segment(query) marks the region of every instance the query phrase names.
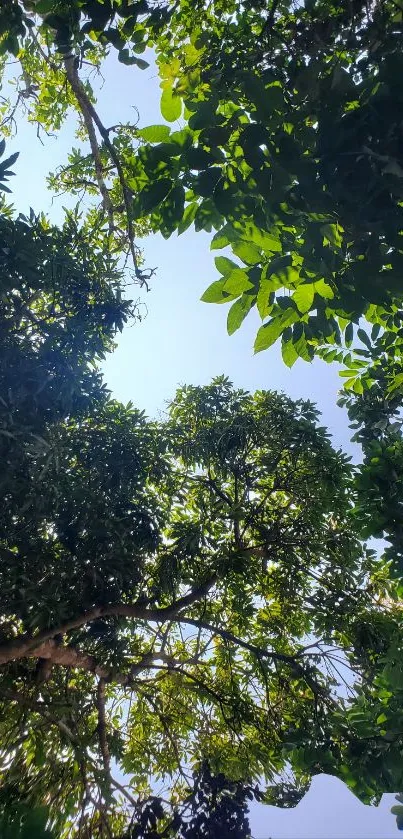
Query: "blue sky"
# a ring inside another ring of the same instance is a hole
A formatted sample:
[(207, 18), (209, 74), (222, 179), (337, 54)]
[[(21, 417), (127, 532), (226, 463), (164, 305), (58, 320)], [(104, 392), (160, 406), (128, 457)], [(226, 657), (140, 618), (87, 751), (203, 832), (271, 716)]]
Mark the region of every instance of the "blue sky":
[[(316, 402), (322, 413), (323, 424), (329, 428), (335, 444), (354, 454), (345, 413), (335, 405), (341, 381), (334, 365), (299, 362), (290, 371), (286, 368), (276, 347), (257, 356), (253, 356), (253, 340), (260, 321), (253, 311), (237, 333), (229, 339), (226, 333), (227, 307), (199, 303), (200, 295), (216, 277), (208, 234), (188, 232), (179, 237), (174, 236), (167, 242), (157, 235), (144, 242), (145, 265), (158, 268), (149, 294), (134, 289), (132, 296), (141, 298), (145, 318), (124, 331), (116, 351), (105, 363), (104, 372), (109, 386), (116, 397), (126, 402), (130, 400), (151, 415), (157, 415), (172, 396), (178, 384), (201, 384), (222, 373), (228, 376), (235, 384), (249, 390), (262, 389), (281, 389), (294, 398), (303, 397)], [(259, 839), (390, 839), (399, 835), (390, 812), (393, 796), (384, 796), (379, 808), (363, 806), (340, 781), (324, 776), (314, 778), (311, 789), (296, 809), (285, 811), (261, 805), (253, 805), (251, 815), (252, 833)], [(74, 139), (74, 121), (71, 117), (57, 140), (49, 138), (42, 147), (32, 126), (21, 125), (19, 136), (8, 143), (8, 150), (22, 152), (14, 168), (17, 174), (12, 184), (14, 205), (21, 211), (45, 209), (56, 222), (60, 217), (62, 201), (52, 203), (45, 185), (45, 174), (63, 161)], [(154, 66), (143, 72), (119, 65), (110, 59), (104, 73), (105, 81), (99, 94), (99, 111), (106, 126), (134, 118), (133, 105), (139, 109), (141, 126), (160, 122), (158, 81)]]

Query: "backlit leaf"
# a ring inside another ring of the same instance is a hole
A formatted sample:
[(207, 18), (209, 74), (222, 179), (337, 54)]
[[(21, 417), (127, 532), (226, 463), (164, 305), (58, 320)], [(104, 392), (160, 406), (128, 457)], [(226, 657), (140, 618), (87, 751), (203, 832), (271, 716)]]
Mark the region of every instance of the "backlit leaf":
[(243, 294), (241, 298), (232, 305), (228, 313), (227, 320), (227, 330), (229, 335), (232, 335), (240, 326), (252, 307), (254, 300), (254, 296)]
[(138, 130), (138, 134), (141, 138), (147, 142), (153, 143), (157, 143), (166, 141), (169, 137), (170, 133), (170, 127), (163, 125), (151, 125)]
[(236, 294), (232, 295), (224, 291), (225, 278), (214, 282), (206, 289), (201, 298), (201, 301), (208, 303), (222, 303), (229, 302), (235, 299), (238, 295)]
[(257, 247), (251, 243), (249, 243), (242, 241), (237, 243), (232, 246), (232, 249), (236, 256), (238, 256), (244, 263), (254, 265), (260, 263), (262, 258), (261, 253)]
[(225, 276), (225, 281), (224, 290), (232, 294), (240, 294), (249, 289), (253, 288), (253, 284), (251, 283), (247, 273), (240, 268), (236, 268)]
[(314, 299), (315, 292), (315, 288), (314, 284), (309, 284), (301, 283), (293, 294), (292, 299), (295, 303), (301, 313), (305, 313), (310, 310)]
[(162, 93), (160, 105), (162, 116), (169, 122), (174, 122), (181, 116), (182, 110), (182, 103), (180, 98), (173, 93), (171, 88), (165, 88)]
[(233, 261), (226, 257), (222, 256), (217, 256), (214, 260), (217, 269), (223, 276), (227, 276), (235, 269), (239, 269), (239, 265), (238, 265)]

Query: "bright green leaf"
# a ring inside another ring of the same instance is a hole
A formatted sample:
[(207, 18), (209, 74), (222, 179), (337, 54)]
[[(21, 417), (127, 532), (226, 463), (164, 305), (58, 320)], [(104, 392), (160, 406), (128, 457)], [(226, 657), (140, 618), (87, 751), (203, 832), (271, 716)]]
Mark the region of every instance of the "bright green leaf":
[(201, 297), (201, 301), (208, 303), (221, 303), (230, 302), (235, 299), (239, 295), (235, 294), (232, 295), (224, 291), (225, 278), (214, 282), (209, 286)]
[(239, 265), (234, 262), (228, 258), (223, 256), (217, 256), (214, 261), (217, 269), (223, 276), (226, 276), (236, 269), (239, 269)]
[(315, 284), (307, 284), (301, 283), (293, 294), (292, 299), (301, 313), (305, 313), (310, 310), (314, 299), (315, 291)]
[(398, 373), (400, 374), (395, 375), (388, 389), (389, 393), (391, 393), (398, 389), (403, 388), (403, 373)]
[(228, 246), (231, 242), (235, 241), (239, 238), (233, 229), (230, 224), (227, 224), (219, 230), (214, 236), (212, 240), (210, 245), (210, 249), (213, 250), (220, 249)]
[(266, 278), (261, 281), (257, 297), (257, 306), (259, 314), (263, 321), (270, 313), (272, 308), (273, 302), (272, 298), (273, 296), (273, 284), (270, 278)]
[(285, 364), (290, 368), (294, 365), (295, 362), (298, 358), (298, 354), (296, 350), (292, 341), (288, 340), (287, 342), (282, 341), (281, 349), (282, 357)]
[(162, 93), (160, 106), (162, 115), (168, 122), (173, 122), (180, 118), (182, 111), (182, 103), (180, 98), (173, 93), (171, 88), (165, 88)]
[(139, 137), (147, 142), (153, 143), (157, 143), (166, 141), (169, 137), (170, 133), (170, 127), (163, 125), (151, 125), (140, 129), (137, 132)]
[(261, 253), (257, 247), (251, 243), (243, 241), (237, 243), (232, 246), (232, 249), (236, 256), (238, 256), (244, 263), (252, 265), (259, 264), (262, 259)]
[(228, 313), (227, 322), (227, 330), (229, 335), (232, 335), (240, 326), (252, 307), (254, 300), (254, 296), (252, 295), (243, 294), (241, 298), (232, 305)]
[(315, 289), (315, 293), (319, 294), (322, 297), (326, 299), (334, 299), (334, 292), (331, 286), (324, 280), (322, 279), (318, 281), (315, 281), (314, 285)]
[(231, 294), (241, 294), (249, 289), (253, 288), (253, 283), (251, 283), (247, 273), (240, 268), (236, 268), (225, 276), (225, 281), (224, 290)]
[(254, 348), (255, 354), (270, 347), (278, 338), (286, 327), (292, 324), (298, 316), (294, 309), (289, 308), (289, 309), (276, 316), (270, 321), (259, 328), (255, 341)]
[(194, 203), (188, 204), (185, 208), (182, 219), (178, 225), (178, 234), (182, 233), (188, 229), (193, 222), (197, 213), (198, 205), (195, 201)]

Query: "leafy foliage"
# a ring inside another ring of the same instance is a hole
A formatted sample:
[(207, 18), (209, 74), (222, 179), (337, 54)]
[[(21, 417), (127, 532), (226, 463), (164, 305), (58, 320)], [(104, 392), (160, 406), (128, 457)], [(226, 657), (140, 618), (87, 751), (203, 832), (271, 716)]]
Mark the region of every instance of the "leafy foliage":
[[(399, 365), (401, 356), (401, 190), (403, 167), (400, 144), (400, 77), (402, 13), (393, 1), (380, 4), (317, 1), (295, 6), (287, 1), (216, 4), (205, 9), (192, 0), (164, 4), (84, 1), (71, 3), (9, 1), (0, 24), (3, 51), (16, 52), (25, 82), (18, 95), (33, 120), (48, 130), (58, 130), (69, 106), (75, 107), (91, 146), (90, 156), (73, 149), (68, 162), (50, 181), (53, 188), (63, 188), (76, 194), (98, 194), (103, 201), (96, 211), (99, 227), (117, 249), (133, 256), (137, 281), (146, 283), (152, 274), (140, 268), (134, 238), (152, 228), (167, 237), (194, 224), (197, 230), (216, 231), (211, 247), (231, 249), (236, 259), (231, 277), (223, 274), (203, 296), (207, 302), (232, 302), (227, 329), (232, 335), (255, 305), (263, 321), (255, 342), (257, 353), (281, 339), (284, 362), (290, 367), (298, 357), (310, 361), (314, 354), (346, 364), (345, 388), (360, 393), (373, 385), (373, 367), (383, 350), (392, 351)], [(80, 80), (76, 64), (86, 59), (99, 66), (110, 47), (117, 50), (120, 61), (141, 69), (146, 63), (137, 56), (151, 45), (157, 52), (162, 91), (160, 112), (170, 124), (184, 116), (185, 128), (169, 132), (168, 126), (116, 126), (114, 140), (93, 109), (93, 93), (89, 80)], [(12, 122), (15, 106), (3, 106), (5, 124)], [(353, 329), (364, 317), (370, 328)], [(360, 343), (352, 352), (348, 348), (354, 336)]]
[[(364, 456), (357, 475), (358, 503), (355, 512), (358, 527), (366, 538), (371, 537), (386, 538), (390, 545), (385, 552), (385, 559), (391, 563), (396, 577), (401, 577), (403, 569), (402, 516), (403, 489), (401, 480), (403, 448), (402, 430), (401, 399), (397, 394), (391, 395), (387, 393), (388, 385), (387, 369), (377, 377), (369, 393), (356, 397), (346, 396), (340, 401), (347, 406), (355, 439), (361, 444)], [(399, 588), (400, 596), (403, 591)]]
[[(334, 451), (312, 405), (269, 392), (237, 392), (224, 377), (206, 387), (180, 388), (163, 422), (149, 422), (141, 412), (110, 399), (96, 366), (132, 309), (123, 296), (122, 277), (108, 254), (88, 249), (86, 235), (72, 214), (61, 231), (47, 226), (43, 219), (2, 217), (1, 395), (2, 507), (0, 524), (1, 630), (0, 736), (3, 753), (0, 790), (0, 810), (16, 805), (48, 807), (48, 827), (60, 835), (103, 836), (106, 829), (116, 835), (153, 826), (148, 805), (165, 830), (179, 812), (184, 836), (226, 818), (226, 795), (231, 796), (235, 830), (243, 830), (245, 786), (265, 778), (269, 800), (292, 801), (288, 788), (294, 784), (303, 793), (314, 771), (344, 772), (350, 733), (336, 722), (352, 704), (337, 694), (331, 649), (337, 645), (358, 676), (374, 666), (357, 640), (357, 622), (367, 634), (382, 619), (392, 640), (400, 627), (400, 613), (384, 614), (378, 601), (377, 560), (357, 539), (350, 524), (353, 478), (344, 454)], [(155, 802), (149, 778), (168, 784), (171, 805)], [(193, 782), (208, 760), (210, 780)], [(207, 817), (205, 781), (213, 791)], [(123, 784), (113, 776), (115, 763), (124, 775)]]
[[(403, 450), (401, 404), (396, 388), (390, 394), (388, 365), (383, 370), (375, 367), (377, 375), (371, 390), (362, 395), (343, 394), (340, 402), (347, 407), (355, 440), (361, 444), (364, 457), (356, 472), (356, 502), (353, 513), (357, 529), (365, 537), (381, 538), (387, 542), (383, 550), (383, 564), (379, 567), (377, 576), (382, 588), (381, 601), (384, 609), (398, 617), (395, 631), (381, 615), (370, 631), (357, 624), (357, 640), (363, 650), (367, 648), (368, 659), (379, 668), (373, 679), (361, 685), (357, 702), (348, 715), (356, 734), (348, 751), (345, 772), (350, 778), (359, 770), (361, 793), (369, 797), (379, 790), (388, 789), (392, 791), (403, 788), (403, 777), (401, 773), (401, 723), (403, 657), (399, 626), (402, 596), (402, 499), (401, 466)], [(391, 811), (396, 815), (398, 829), (403, 829), (402, 810), (402, 795), (397, 795), (398, 803)], [(358, 744), (358, 737), (366, 734), (367, 746), (365, 750)]]
[[(213, 7), (186, 0), (173, 4), (48, 0), (5, 0), (0, 11), (0, 51), (17, 57), (16, 100), (1, 99), (2, 131), (12, 133), (20, 107), (42, 132), (58, 131), (72, 107), (78, 116), (78, 138), (89, 140), (89, 154), (73, 148), (66, 164), (48, 178), (51, 187), (93, 202), (68, 213), (60, 231), (33, 214), (15, 219), (3, 199), (1, 207), (0, 438), (4, 503), (0, 517), (1, 646), (0, 732), (3, 749), (0, 809), (14, 805), (11, 828), (24, 831), (38, 812), (38, 830), (81, 836), (126, 835), (201, 835), (234, 817), (233, 835), (246, 830), (244, 801), (257, 779), (265, 779), (267, 801), (293, 805), (317, 771), (338, 773), (367, 802), (403, 786), (401, 751), (401, 577), (402, 563), (400, 394), (402, 389), (401, 192), (403, 166), (400, 134), (402, 10), (394, 3), (275, 2), (217, 2)], [(354, 471), (340, 452), (334, 452), (312, 405), (267, 392), (248, 395), (221, 378), (204, 388), (180, 388), (163, 423), (149, 422), (141, 412), (110, 399), (96, 366), (133, 310), (125, 297), (119, 257), (132, 260), (135, 281), (147, 285), (154, 269), (143, 269), (137, 239), (152, 229), (167, 237), (191, 226), (211, 232), (219, 277), (202, 296), (207, 303), (230, 303), (227, 332), (234, 333), (255, 305), (263, 321), (254, 348), (260, 352), (280, 340), (286, 365), (300, 358), (343, 362), (347, 405), (365, 461)], [(122, 63), (143, 70), (146, 45), (155, 48), (160, 72), (162, 125), (103, 125), (84, 62), (99, 68), (112, 47)], [(167, 781), (171, 797), (167, 810), (151, 792), (150, 777)], [(385, 564), (359, 539), (386, 535)], [(15, 155), (0, 164), (0, 190), (6, 193)], [(114, 761), (126, 776), (123, 785), (110, 772)], [(340, 696), (341, 666), (352, 671)]]
[[(130, 839), (154, 839), (159, 836), (174, 837), (180, 839), (250, 839), (250, 832), (247, 817), (247, 799), (253, 799), (259, 788), (253, 789), (248, 785), (230, 781), (221, 774), (213, 776), (206, 762), (194, 776), (193, 790), (185, 802), (182, 812), (176, 811), (172, 817), (167, 816), (160, 800), (156, 799), (145, 806), (139, 816), (137, 825), (129, 833)], [(123, 839), (128, 839), (127, 834)]]
[(6, 811), (0, 819), (0, 836), (4, 839), (36, 839), (55, 839), (54, 833), (47, 828), (48, 812), (46, 807), (30, 809), (22, 805), (18, 805), (13, 808), (6, 808)]

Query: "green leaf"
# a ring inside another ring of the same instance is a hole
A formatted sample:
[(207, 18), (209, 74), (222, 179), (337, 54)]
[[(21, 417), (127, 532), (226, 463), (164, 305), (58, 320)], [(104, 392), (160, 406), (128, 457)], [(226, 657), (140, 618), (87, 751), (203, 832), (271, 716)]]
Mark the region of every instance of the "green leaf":
[(371, 333), (371, 338), (374, 343), (377, 339), (381, 331), (381, 324), (377, 323), (373, 325)]
[(245, 146), (254, 147), (259, 147), (267, 143), (269, 135), (266, 126), (261, 123), (251, 122), (242, 131), (239, 138), (240, 143), (245, 149)]
[(223, 256), (217, 256), (214, 260), (217, 270), (224, 276), (226, 276), (236, 269), (239, 269), (239, 265), (234, 262), (228, 258)]
[(41, 15), (45, 15), (49, 13), (54, 9), (55, 5), (55, 0), (38, 0), (35, 4), (35, 12)]
[(142, 70), (148, 69), (147, 68), (151, 65), (145, 60), (137, 57), (133, 57), (133, 64), (135, 64)]
[(163, 125), (151, 125), (141, 129), (137, 132), (139, 137), (140, 137), (147, 142), (154, 143), (158, 143), (166, 141), (170, 135), (170, 127)]
[(178, 225), (178, 235), (186, 231), (194, 221), (198, 207), (198, 205), (195, 201), (194, 203), (188, 204), (185, 208), (182, 219)]
[(253, 223), (234, 222), (234, 228), (239, 231), (242, 239), (249, 243), (252, 242), (259, 248), (269, 253), (281, 252), (282, 248), (282, 245), (277, 232), (267, 232), (262, 230)]
[(12, 154), (12, 155), (1, 162), (1, 169), (3, 170), (7, 170), (10, 166), (14, 164), (17, 159), (18, 159), (20, 152), (16, 152)]
[(280, 82), (276, 82), (265, 85), (261, 77), (256, 73), (251, 70), (245, 78), (244, 83), (247, 95), (255, 106), (258, 114), (265, 120), (271, 116), (273, 111), (284, 107), (284, 99)]
[(345, 381), (343, 386), (345, 390), (353, 390), (356, 382), (356, 378), (354, 377), (350, 378), (349, 378)]
[(322, 227), (322, 232), (326, 239), (336, 248), (340, 248), (342, 244), (342, 234), (341, 236), (342, 228), (337, 224), (327, 224)]
[(266, 278), (261, 281), (257, 297), (257, 306), (260, 317), (264, 320), (270, 313), (272, 309), (274, 295), (273, 292), (273, 285), (270, 278)]
[(398, 373), (400, 374), (395, 375), (388, 389), (388, 392), (391, 393), (398, 389), (403, 388), (403, 373)]
[(211, 250), (220, 249), (228, 246), (231, 242), (238, 241), (239, 237), (238, 236), (230, 224), (226, 224), (215, 234), (211, 242), (210, 247)]
[(213, 163), (215, 159), (213, 155), (204, 149), (200, 147), (190, 147), (186, 152), (186, 160), (188, 164), (190, 169), (197, 170), (202, 170), (206, 169)]
[(182, 221), (184, 213), (185, 191), (183, 186), (179, 183), (173, 186), (173, 187), (164, 201), (161, 211), (160, 233), (167, 239), (178, 226), (178, 224)]
[(347, 347), (350, 347), (352, 343), (354, 336), (354, 327), (352, 323), (349, 323), (346, 328), (345, 333), (345, 343)]
[(168, 122), (173, 122), (180, 118), (182, 111), (182, 103), (180, 98), (174, 94), (171, 88), (165, 88), (162, 93), (160, 106), (162, 115)]
[(229, 335), (231, 335), (238, 329), (249, 312), (254, 302), (254, 296), (252, 295), (243, 294), (241, 298), (232, 305), (228, 313), (227, 322), (227, 330)]
[(190, 131), (189, 128), (186, 127), (180, 130), (172, 132), (170, 136), (170, 142), (174, 143), (183, 149), (189, 148), (192, 144), (193, 140), (193, 132)]
[(264, 109), (266, 113), (270, 114), (272, 110), (282, 110), (284, 107), (284, 98), (280, 81), (275, 81), (266, 87), (266, 92), (264, 105)]
[(208, 303), (222, 303), (229, 302), (235, 299), (238, 295), (236, 294), (232, 295), (224, 292), (225, 277), (222, 279), (214, 282), (209, 286), (201, 297), (201, 301)]
[(125, 46), (126, 40), (116, 27), (108, 27), (108, 29), (103, 33), (108, 42), (114, 46), (118, 50), (123, 49)]
[(298, 358), (298, 354), (291, 339), (285, 342), (283, 339), (281, 347), (282, 357), (285, 364), (290, 368), (292, 367), (295, 362)]
[(236, 256), (238, 256), (244, 263), (253, 265), (261, 263), (262, 258), (261, 253), (257, 247), (254, 244), (243, 241), (233, 245), (232, 249)]
[(195, 230), (197, 231), (202, 229), (211, 232), (213, 226), (217, 227), (219, 221), (216, 209), (212, 201), (207, 199), (200, 204), (198, 206), (195, 218)]
[(164, 200), (171, 190), (173, 186), (173, 181), (169, 178), (163, 178), (156, 181), (152, 184), (143, 188), (138, 197), (141, 209), (145, 213), (149, 213), (155, 208)]
[(275, 343), (282, 331), (282, 326), (280, 317), (277, 316), (259, 329), (255, 340), (254, 349), (255, 353), (265, 350)]
[(219, 179), (213, 193), (213, 199), (218, 211), (225, 217), (227, 216), (231, 216), (234, 208), (234, 194), (232, 188), (226, 185), (222, 179)]
[(367, 333), (361, 328), (360, 327), (357, 331), (357, 336), (366, 347), (370, 350), (372, 350), (372, 344), (370, 339)]
[(315, 293), (319, 294), (322, 297), (326, 299), (334, 299), (334, 292), (332, 288), (325, 280), (322, 279), (318, 281), (315, 281), (314, 285), (315, 289)]
[(301, 313), (305, 313), (310, 310), (314, 299), (315, 291), (315, 286), (313, 283), (307, 284), (301, 283), (293, 294), (292, 299), (295, 303), (298, 309)]
[(311, 361), (313, 356), (313, 350), (310, 346), (307, 341), (304, 324), (299, 321), (293, 328), (293, 332), (292, 341), (295, 349), (299, 357), (300, 357), (306, 361)]
[(257, 334), (254, 346), (255, 354), (270, 347), (278, 338), (286, 327), (292, 324), (298, 316), (294, 309), (290, 308), (280, 314), (275, 316), (272, 320), (260, 327)]
[(281, 241), (273, 235), (267, 234), (263, 234), (262, 235), (260, 231), (256, 231), (253, 236), (253, 241), (260, 247), (264, 250), (269, 253), (281, 252), (282, 248)]
[(240, 268), (236, 268), (225, 277), (225, 281), (224, 290), (229, 293), (234, 295), (238, 295), (249, 289), (253, 288), (253, 284), (250, 281), (247, 273)]
[(217, 167), (210, 167), (210, 168), (202, 171), (197, 178), (194, 189), (201, 197), (209, 197), (213, 196), (218, 183), (222, 177), (220, 169)]
[(188, 122), (189, 126), (192, 130), (199, 130), (206, 127), (210, 127), (215, 124), (216, 107), (216, 103), (207, 101), (204, 101), (197, 103), (197, 112), (191, 115)]
[[(131, 55), (129, 48), (124, 48), (119, 50), (118, 54), (118, 58), (119, 62), (125, 65), (129, 66), (137, 64), (139, 60), (136, 56)], [(50, 19), (48, 17), (47, 21)]]
[(286, 254), (281, 256), (275, 257), (271, 259), (267, 266), (265, 270), (266, 276), (269, 276), (273, 274), (280, 276), (285, 268), (292, 268), (292, 258), (291, 254)]

